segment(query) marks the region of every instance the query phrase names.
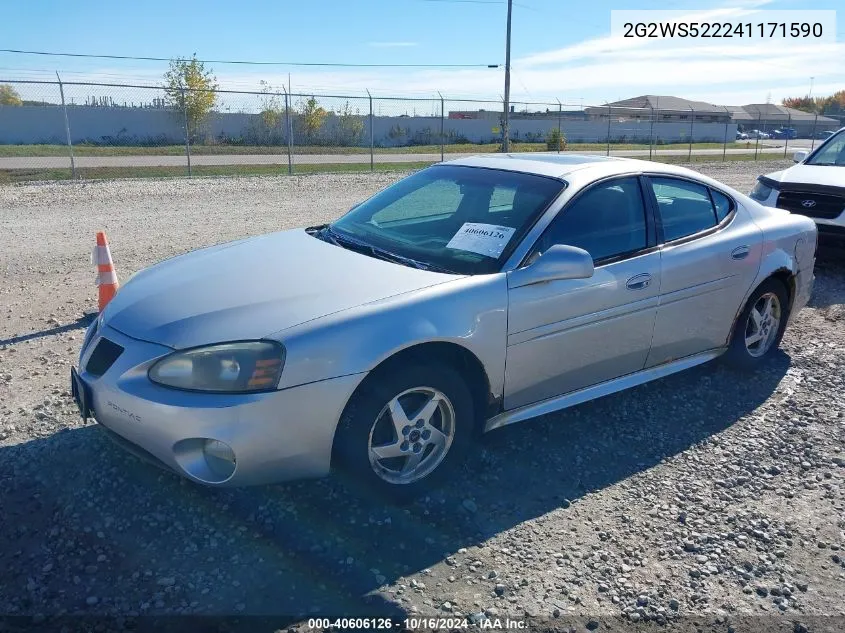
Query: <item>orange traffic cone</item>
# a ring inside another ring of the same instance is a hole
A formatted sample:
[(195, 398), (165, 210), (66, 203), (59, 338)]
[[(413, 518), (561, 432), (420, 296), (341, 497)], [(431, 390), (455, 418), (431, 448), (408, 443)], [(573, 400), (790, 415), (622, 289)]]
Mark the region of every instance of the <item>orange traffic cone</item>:
[(110, 251), (107, 239), (104, 231), (98, 231), (96, 235), (95, 261), (97, 266), (98, 276), (97, 280), (99, 292), (98, 308), (101, 313), (120, 288)]

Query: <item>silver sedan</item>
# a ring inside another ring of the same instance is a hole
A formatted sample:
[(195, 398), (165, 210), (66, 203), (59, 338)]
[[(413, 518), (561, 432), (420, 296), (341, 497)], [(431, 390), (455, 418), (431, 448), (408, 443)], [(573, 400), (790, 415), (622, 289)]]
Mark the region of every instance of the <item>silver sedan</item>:
[(569, 155), (517, 154), (460, 159), (426, 168), (388, 187), (331, 224), (270, 234), (207, 248), (165, 261), (133, 276), (88, 330), (71, 383), (83, 417), (92, 416), (124, 447), (195, 482), (217, 486), (240, 486), (338, 473), (349, 484), (400, 499), (412, 499), (438, 482), (453, 476), (478, 434), (660, 378), (722, 356), (738, 368), (753, 370), (777, 348), (789, 320), (808, 302), (812, 287), (817, 232), (812, 219), (765, 207), (716, 181), (684, 168), (632, 160)]

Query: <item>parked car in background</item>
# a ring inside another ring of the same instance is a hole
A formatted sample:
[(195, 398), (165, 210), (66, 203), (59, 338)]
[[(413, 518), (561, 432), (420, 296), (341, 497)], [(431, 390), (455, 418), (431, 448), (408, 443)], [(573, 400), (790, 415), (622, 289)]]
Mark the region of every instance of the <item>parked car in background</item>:
[(768, 209), (717, 181), (682, 167), (627, 159), (571, 155), (511, 154), (468, 157), (433, 166), (398, 181), (330, 224), (258, 236), (175, 257), (132, 276), (86, 333), (76, 368), (71, 370), (72, 390), (83, 417), (93, 416), (119, 444), (193, 481), (214, 486), (239, 486), (336, 473), (353, 487), (404, 500), (418, 498), (437, 482), (463, 477), (458, 468), (480, 434), (672, 374), (721, 356), (744, 371), (764, 366), (778, 346), (787, 324), (810, 299), (817, 233), (812, 220)]
[(827, 139), (834, 134), (835, 134), (835, 131), (831, 131), (827, 130), (829, 131), (820, 131), (816, 133), (814, 138), (819, 139), (825, 140)]
[(753, 130), (748, 133), (749, 138), (756, 139), (768, 139), (771, 137), (768, 133), (758, 130)]
[(845, 247), (845, 128), (841, 128), (812, 152), (798, 151), (794, 156), (795, 166), (759, 177), (750, 197), (767, 206), (785, 209), (793, 213), (813, 218), (818, 227), (820, 240)]
[(749, 135), (747, 133), (738, 131), (736, 133), (736, 140), (745, 140), (749, 139)]
[(771, 138), (776, 139), (793, 139), (797, 138), (797, 131), (793, 128), (784, 128), (772, 130), (771, 134)]

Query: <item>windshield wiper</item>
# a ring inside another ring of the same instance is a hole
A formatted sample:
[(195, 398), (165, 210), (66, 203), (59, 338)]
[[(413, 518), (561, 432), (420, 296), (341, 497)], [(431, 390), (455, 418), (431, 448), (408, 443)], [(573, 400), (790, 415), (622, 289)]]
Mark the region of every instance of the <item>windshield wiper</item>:
[(330, 225), (328, 225), (320, 231), (321, 235), (327, 238), (332, 243), (338, 246), (344, 247), (345, 246), (350, 247), (354, 250), (363, 251), (372, 254), (373, 249), (374, 247), (364, 242), (339, 234), (332, 229)]
[(422, 270), (455, 274), (454, 272), (443, 267), (406, 257), (381, 249), (375, 247), (371, 247), (374, 254), (383, 259), (417, 268)]
[(379, 259), (412, 267), (423, 270), (453, 274), (454, 272), (445, 268), (396, 254), (391, 252), (358, 240), (339, 234), (332, 230), (330, 225), (328, 225), (320, 231), (331, 243), (342, 247), (346, 245), (350, 247), (354, 250), (368, 254)]

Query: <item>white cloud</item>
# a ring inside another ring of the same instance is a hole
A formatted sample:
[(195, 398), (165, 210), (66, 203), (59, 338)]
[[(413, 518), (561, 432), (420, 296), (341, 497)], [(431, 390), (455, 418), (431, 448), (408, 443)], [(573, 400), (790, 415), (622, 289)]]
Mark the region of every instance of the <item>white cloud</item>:
[[(805, 94), (809, 89), (811, 74), (815, 79), (813, 95), (825, 95), (840, 89), (845, 76), (841, 62), (845, 57), (845, 43), (811, 43), (739, 41), (730, 44), (668, 40), (657, 41), (623, 40), (602, 36), (550, 51), (541, 51), (514, 59), (512, 85), (512, 100), (562, 102), (590, 105), (643, 94), (667, 94), (714, 103), (734, 105), (765, 101), (768, 95), (776, 103), (784, 97)], [(367, 89), (375, 96), (404, 96), (430, 99), (419, 107), (438, 107), (438, 91), (448, 98), (489, 98), (491, 108), (503, 92), (503, 69), (390, 69), (384, 68), (330, 69), (291, 68), (291, 76), (294, 93), (348, 95), (361, 98), (354, 106), (366, 107)], [(251, 69), (222, 66), (214, 68), (222, 88), (260, 91), (259, 79), (280, 87), (288, 83), (287, 69), (268, 67)], [(115, 83), (130, 81), (146, 84), (158, 84), (164, 69), (148, 65), (131, 68), (94, 68), (85, 74), (61, 73), (65, 80), (87, 79)], [(691, 19), (701, 20), (753, 11), (768, 4), (770, 0), (752, 0), (727, 9), (717, 7), (689, 13)], [(415, 107), (414, 103), (382, 101), (380, 107), (400, 113)], [(370, 42), (383, 47), (413, 45), (413, 42)], [(45, 70), (44, 79), (55, 79)], [(257, 97), (243, 97), (244, 104)], [(330, 105), (340, 100), (325, 100)]]
[[(610, 35), (584, 41), (562, 48), (526, 56), (514, 61), (514, 66), (533, 66), (566, 62), (581, 59), (616, 53), (638, 48), (655, 45), (661, 43), (647, 39), (631, 39)], [(743, 7), (721, 8), (699, 11), (694, 11), (672, 18), (666, 22), (675, 22), (710, 21), (732, 17), (741, 17), (749, 14), (774, 0), (747, 0)]]

